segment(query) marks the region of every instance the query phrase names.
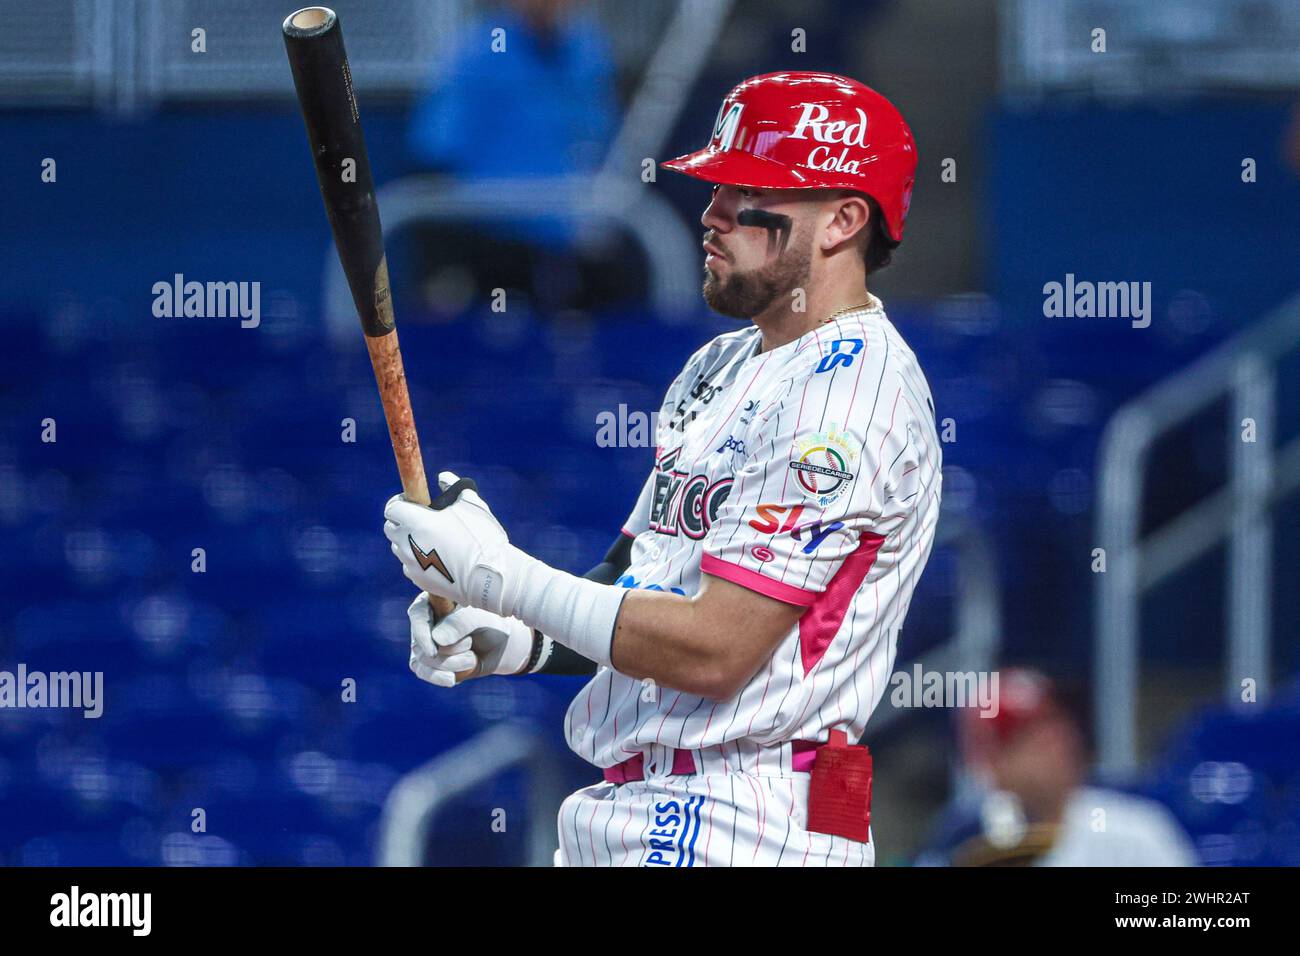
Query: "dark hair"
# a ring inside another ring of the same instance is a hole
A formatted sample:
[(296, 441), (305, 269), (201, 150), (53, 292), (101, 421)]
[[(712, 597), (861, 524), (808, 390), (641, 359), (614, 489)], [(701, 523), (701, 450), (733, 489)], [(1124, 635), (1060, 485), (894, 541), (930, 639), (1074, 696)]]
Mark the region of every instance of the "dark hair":
[(868, 238), (863, 248), (863, 256), (866, 275), (870, 275), (889, 265), (892, 259), (892, 253), (900, 246), (900, 241), (891, 238), (886, 228), (882, 211), (877, 201), (872, 196), (864, 196), (870, 210), (870, 217), (867, 229)]

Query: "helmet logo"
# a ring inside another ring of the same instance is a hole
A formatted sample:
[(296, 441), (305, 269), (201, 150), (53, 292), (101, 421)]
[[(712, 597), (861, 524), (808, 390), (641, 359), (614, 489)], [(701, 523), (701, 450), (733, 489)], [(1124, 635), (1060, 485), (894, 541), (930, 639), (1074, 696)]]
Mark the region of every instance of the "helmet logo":
[(715, 148), (724, 152), (731, 148), (739, 127), (739, 119), (745, 104), (737, 102), (732, 104), (730, 108), (723, 107), (720, 111), (714, 127), (713, 136)]
[(828, 123), (829, 111), (822, 103), (807, 103), (803, 105), (803, 112), (790, 137), (794, 139), (806, 139), (806, 133), (811, 132), (813, 139), (821, 143), (839, 143), (845, 146), (854, 146), (865, 148), (865, 138), (867, 130), (867, 117), (861, 108), (855, 108), (859, 121), (851, 124), (843, 120)]
[(806, 161), (806, 165), (813, 169), (830, 172), (838, 172), (858, 176), (861, 172), (859, 160), (848, 159), (849, 148), (845, 147), (838, 156), (831, 154), (830, 147), (824, 146), (818, 146), (811, 151)]

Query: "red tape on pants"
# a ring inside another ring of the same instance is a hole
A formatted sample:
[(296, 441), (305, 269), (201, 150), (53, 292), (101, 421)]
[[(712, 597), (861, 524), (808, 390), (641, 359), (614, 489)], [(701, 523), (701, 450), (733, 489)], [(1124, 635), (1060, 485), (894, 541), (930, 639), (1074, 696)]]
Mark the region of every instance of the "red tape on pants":
[(818, 748), (811, 775), (807, 829), (814, 832), (840, 836), (863, 843), (869, 842), (870, 807), (872, 776), (872, 758), (866, 746), (848, 746), (846, 732), (831, 729), (829, 742)]

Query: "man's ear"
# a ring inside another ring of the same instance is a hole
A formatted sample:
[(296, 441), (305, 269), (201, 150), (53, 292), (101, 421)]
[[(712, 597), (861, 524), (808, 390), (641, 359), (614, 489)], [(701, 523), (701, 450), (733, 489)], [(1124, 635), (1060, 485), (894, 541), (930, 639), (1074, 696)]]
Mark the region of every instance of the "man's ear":
[(871, 215), (870, 207), (865, 198), (856, 194), (847, 194), (834, 200), (829, 206), (829, 216), (826, 227), (823, 231), (821, 244), (823, 251), (830, 252), (849, 242), (858, 242), (866, 235)]

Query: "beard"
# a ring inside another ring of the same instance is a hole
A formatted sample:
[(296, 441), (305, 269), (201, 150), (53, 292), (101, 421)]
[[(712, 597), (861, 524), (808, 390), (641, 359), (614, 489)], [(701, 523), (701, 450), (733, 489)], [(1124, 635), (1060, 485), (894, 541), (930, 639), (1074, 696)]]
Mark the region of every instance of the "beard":
[(811, 255), (811, 244), (803, 229), (792, 238), (777, 258), (758, 269), (743, 273), (734, 271), (727, 279), (721, 280), (717, 274), (707, 269), (702, 291), (707, 305), (716, 312), (727, 317), (748, 320), (763, 312), (781, 296), (788, 296), (795, 288), (805, 286), (810, 275)]

